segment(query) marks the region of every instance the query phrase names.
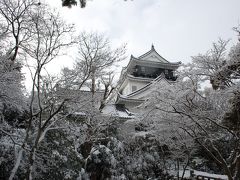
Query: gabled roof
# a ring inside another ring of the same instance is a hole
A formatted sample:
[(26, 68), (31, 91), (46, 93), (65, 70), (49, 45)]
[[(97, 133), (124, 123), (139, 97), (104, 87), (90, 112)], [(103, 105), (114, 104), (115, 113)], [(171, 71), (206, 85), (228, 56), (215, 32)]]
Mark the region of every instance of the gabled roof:
[[(164, 68), (177, 69), (181, 63), (182, 62), (173, 62), (173, 63), (166, 61), (168, 62), (163, 62), (159, 60), (155, 60), (150, 58), (149, 59), (143, 59), (137, 58), (132, 55), (131, 54), (130, 60), (126, 68), (125, 66), (125, 69), (127, 69), (135, 65), (140, 65), (152, 67), (159, 67), (157, 68), (161, 67)], [(146, 58), (148, 56), (144, 57)]]
[[(152, 44), (151, 50), (140, 56), (138, 58), (131, 55), (130, 59), (126, 67), (123, 67), (121, 72), (120, 79), (124, 78), (124, 76), (128, 70), (129, 69), (133, 68), (135, 65), (139, 65), (153, 67), (163, 68), (170, 69), (174, 69), (174, 70), (178, 68), (181, 63), (182, 62), (174, 62), (172, 63), (168, 61), (156, 52), (156, 51), (153, 45)], [(152, 57), (153, 56), (155, 57)]]
[(152, 45), (151, 50), (138, 57), (138, 59), (148, 61), (160, 62), (167, 63), (171, 63), (168, 61), (160, 55), (159, 55), (157, 51), (155, 50), (154, 45)]
[(123, 74), (130, 69), (137, 65), (145, 66), (150, 67), (164, 68), (168, 69), (172, 69), (174, 70), (178, 68), (181, 63), (182, 62), (174, 62), (172, 63), (168, 61), (160, 55), (158, 54), (153, 45), (152, 44), (151, 50), (140, 56), (138, 58), (131, 55), (130, 60), (127, 66), (123, 68), (121, 74)]

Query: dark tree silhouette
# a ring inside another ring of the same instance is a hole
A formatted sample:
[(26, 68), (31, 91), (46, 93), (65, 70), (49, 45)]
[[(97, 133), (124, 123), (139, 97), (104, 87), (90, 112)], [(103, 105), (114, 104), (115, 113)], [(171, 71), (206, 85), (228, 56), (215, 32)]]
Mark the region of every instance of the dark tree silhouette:
[[(73, 6), (76, 6), (77, 5), (77, 1), (75, 0), (62, 0), (62, 6), (66, 6), (70, 8)], [(78, 0), (80, 4), (80, 7), (83, 8), (86, 6), (87, 0)], [(128, 0), (123, 0), (126, 1)]]

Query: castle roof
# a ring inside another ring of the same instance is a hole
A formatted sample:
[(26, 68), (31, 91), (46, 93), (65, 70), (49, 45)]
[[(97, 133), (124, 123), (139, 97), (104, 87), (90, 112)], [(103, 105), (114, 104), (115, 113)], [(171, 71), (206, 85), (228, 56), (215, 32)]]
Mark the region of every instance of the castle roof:
[(145, 99), (145, 97), (139, 97), (142, 95), (150, 92), (149, 89), (151, 89), (154, 84), (161, 81), (161, 83), (165, 83), (170, 84), (176, 83), (173, 81), (169, 81), (166, 79), (164, 74), (162, 72), (162, 74), (153, 80), (143, 87), (127, 95), (118, 94), (117, 102), (115, 103), (120, 103), (120, 104), (124, 102), (125, 102), (142, 103)]
[(150, 50), (142, 55), (138, 57), (133, 57), (135, 56), (131, 55), (129, 62), (127, 66), (122, 68), (121, 77), (122, 79), (123, 77), (123, 75), (128, 71), (129, 71), (135, 67), (136, 65), (148, 67), (154, 67), (159, 68), (176, 70), (179, 66), (182, 63), (180, 62), (170, 62), (168, 61), (160, 55), (158, 53), (155, 49), (153, 45), (152, 44), (151, 50)]
[(122, 68), (122, 69), (119, 82), (119, 86), (123, 86), (122, 85), (126, 79), (137, 81), (145, 82), (149, 82), (154, 79), (150, 78), (140, 77), (135, 77), (131, 75), (136, 65), (141, 66), (158, 68), (175, 70), (178, 68), (181, 63), (182, 62), (170, 62), (168, 61), (160, 55), (159, 55), (157, 51), (155, 49), (153, 44), (151, 48), (148, 52), (147, 52), (138, 57), (138, 58), (131, 55), (130, 60), (127, 66)]
[(137, 58), (143, 60), (148, 60), (150, 56), (151, 57), (153, 57), (157, 60), (156, 61), (164, 62), (165, 63), (169, 63), (169, 61), (168, 61), (160, 55), (159, 55), (157, 51), (155, 50), (154, 45), (152, 45), (151, 50), (150, 50)]

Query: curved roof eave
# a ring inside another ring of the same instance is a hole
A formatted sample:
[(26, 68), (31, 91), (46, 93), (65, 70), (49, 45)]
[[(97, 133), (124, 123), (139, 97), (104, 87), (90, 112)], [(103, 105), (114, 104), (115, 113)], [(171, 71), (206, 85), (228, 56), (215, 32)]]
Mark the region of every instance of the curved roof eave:
[(160, 62), (152, 61), (145, 61), (140, 59), (133, 56), (131, 57), (133, 58), (131, 58), (129, 63), (127, 67), (127, 69), (130, 65), (131, 63), (131, 59), (132, 61), (136, 61), (138, 63), (145, 63), (150, 64), (148, 63), (156, 65), (170, 66), (178, 68), (181, 63), (182, 62), (176, 62), (170, 63), (172, 62), (167, 62), (167, 63), (159, 61)]
[(127, 74), (126, 77), (127, 79), (136, 81), (145, 82), (150, 82), (154, 80), (153, 78), (148, 78), (140, 77), (136, 77), (129, 74)]
[(122, 101), (123, 102), (128, 102), (141, 103), (145, 101), (141, 99), (135, 99), (122, 97), (120, 94), (116, 102), (117, 103), (118, 103)]
[(120, 89), (121, 89), (121, 88), (124, 83), (126, 79), (131, 80), (137, 81), (140, 82), (145, 82), (149, 83), (154, 80), (153, 78), (149, 78), (139, 77), (135, 77), (129, 74), (126, 74), (126, 75), (122, 81), (121, 81), (119, 85)]
[[(173, 82), (166, 79), (163, 73), (149, 83), (141, 88), (131, 93), (124, 97), (125, 99), (128, 98), (129, 98), (133, 96), (137, 95), (150, 88), (150, 87), (153, 83), (158, 82), (162, 80), (164, 80), (169, 84), (175, 83), (174, 82), (173, 80)], [(122, 97), (120, 93), (119, 95)]]

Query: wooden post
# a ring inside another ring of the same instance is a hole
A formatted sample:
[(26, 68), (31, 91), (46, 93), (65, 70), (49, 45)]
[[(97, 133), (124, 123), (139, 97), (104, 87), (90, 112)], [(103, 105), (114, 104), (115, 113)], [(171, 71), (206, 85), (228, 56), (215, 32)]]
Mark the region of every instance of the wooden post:
[(194, 180), (194, 170), (190, 170), (190, 179), (193, 180)]

